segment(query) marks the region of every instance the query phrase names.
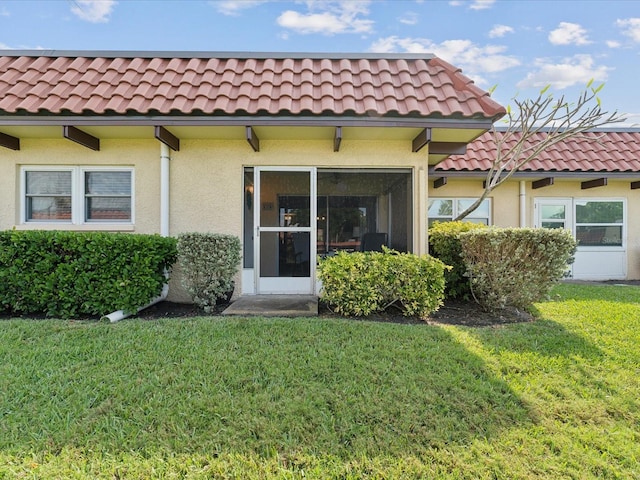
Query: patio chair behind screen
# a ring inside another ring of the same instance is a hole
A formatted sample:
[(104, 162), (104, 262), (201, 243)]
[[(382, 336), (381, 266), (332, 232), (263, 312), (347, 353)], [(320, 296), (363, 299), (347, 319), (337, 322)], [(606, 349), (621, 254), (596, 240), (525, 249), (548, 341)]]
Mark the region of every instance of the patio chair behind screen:
[(387, 234), (382, 232), (368, 232), (363, 235), (361, 241), (360, 247), (360, 251), (382, 251), (382, 246), (387, 244)]

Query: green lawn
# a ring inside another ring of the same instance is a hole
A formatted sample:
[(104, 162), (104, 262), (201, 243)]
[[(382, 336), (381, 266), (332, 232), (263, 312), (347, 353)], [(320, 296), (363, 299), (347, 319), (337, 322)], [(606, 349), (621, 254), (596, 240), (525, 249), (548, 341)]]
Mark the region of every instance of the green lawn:
[(0, 320), (0, 478), (177, 478), (578, 478), (640, 478), (640, 287), (562, 285), (553, 290), (553, 301), (536, 304), (538, 321), (493, 328), (387, 324), (362, 321), (318, 319), (257, 319), (202, 318), (154, 321), (128, 320), (115, 324), (53, 320)]

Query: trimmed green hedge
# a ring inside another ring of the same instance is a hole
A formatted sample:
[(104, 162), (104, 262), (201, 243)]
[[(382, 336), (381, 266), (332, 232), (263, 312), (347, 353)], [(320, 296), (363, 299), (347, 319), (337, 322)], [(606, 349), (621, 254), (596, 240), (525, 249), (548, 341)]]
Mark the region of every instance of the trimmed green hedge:
[(493, 228), (474, 230), (460, 235), (462, 254), (470, 276), (472, 291), (477, 302), (488, 310), (498, 310), (507, 306), (526, 308), (533, 303), (544, 299), (553, 285), (559, 281), (565, 274), (576, 250), (576, 242), (569, 231), (561, 229), (529, 228)]
[(385, 310), (392, 306), (399, 307), (404, 316), (415, 316), (425, 319), (443, 304), (445, 283), (444, 272), (447, 267), (441, 261), (427, 255), (421, 256), (393, 251), (385, 248), (384, 252), (369, 252), (339, 253), (320, 262), (318, 275), (322, 283), (322, 299), (337, 313), (347, 316), (364, 316)]
[(171, 268), (176, 258), (176, 239), (155, 235), (123, 234), (91, 232), (37, 231), (12, 231), (0, 231), (0, 310), (24, 314), (44, 314), (50, 317), (70, 318), (86, 316), (101, 315), (119, 310), (134, 312), (160, 294), (166, 281), (165, 272)]

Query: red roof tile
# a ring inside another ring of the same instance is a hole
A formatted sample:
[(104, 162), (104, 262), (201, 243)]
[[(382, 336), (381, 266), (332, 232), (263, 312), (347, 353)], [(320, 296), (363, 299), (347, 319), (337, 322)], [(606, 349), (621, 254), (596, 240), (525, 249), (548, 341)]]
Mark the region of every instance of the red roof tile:
[[(640, 130), (630, 131), (602, 131), (587, 132), (579, 137), (571, 138), (550, 147), (525, 166), (521, 171), (528, 172), (640, 172)], [(492, 132), (487, 132), (468, 145), (466, 154), (450, 156), (435, 167), (435, 171), (484, 171), (488, 170), (494, 158), (495, 146), (494, 138)], [(543, 137), (546, 133), (539, 133), (532, 138), (533, 143)], [(506, 145), (515, 144), (515, 138)]]
[(33, 55), (0, 55), (0, 115), (25, 114), (205, 114), (252, 115), (304, 114), (367, 115), (449, 118), (496, 119), (504, 115), (504, 109), (453, 66), (433, 56), (410, 59), (400, 56), (392, 58), (306, 58), (299, 56), (292, 58), (208, 58), (184, 58), (105, 56), (39, 56), (34, 51)]

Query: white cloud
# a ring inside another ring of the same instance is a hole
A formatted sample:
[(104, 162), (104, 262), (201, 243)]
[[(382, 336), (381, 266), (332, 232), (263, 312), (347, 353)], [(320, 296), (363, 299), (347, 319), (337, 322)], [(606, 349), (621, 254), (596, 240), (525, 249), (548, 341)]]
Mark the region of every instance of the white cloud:
[(588, 39), (587, 32), (581, 25), (568, 22), (561, 22), (556, 30), (551, 31), (548, 38), (551, 43), (555, 45), (586, 45), (591, 43)]
[[(496, 0), (472, 0), (469, 5), (469, 9), (476, 10), (480, 10), (487, 9), (492, 7)], [(470, 2), (463, 0), (450, 0), (448, 4), (455, 7), (459, 6), (463, 6)]]
[(417, 13), (413, 12), (406, 12), (403, 16), (398, 19), (400, 23), (406, 24), (409, 25), (413, 25), (417, 24), (419, 19), (419, 15)]
[(514, 29), (512, 27), (504, 25), (494, 25), (494, 27), (490, 30), (489, 35), (490, 38), (499, 38), (504, 36), (505, 34), (514, 32)]
[(620, 128), (625, 127), (632, 128), (636, 128), (640, 127), (640, 113), (624, 113), (625, 121), (615, 125)]
[[(470, 10), (485, 10), (492, 7), (496, 0), (472, 0), (469, 6)], [(450, 0), (449, 3), (452, 7), (462, 7), (470, 3), (466, 0)]]
[(80, 18), (93, 23), (105, 23), (109, 21), (109, 17), (112, 12), (114, 7), (117, 2), (114, 0), (73, 0), (71, 11)]
[(0, 50), (38, 50), (51, 49), (48, 47), (39, 46), (19, 45), (13, 45), (13, 46), (5, 44), (1, 42), (0, 43)]
[(606, 40), (606, 45), (610, 48), (619, 48), (622, 46), (620, 42), (612, 40), (608, 40), (607, 42)]
[(640, 42), (640, 18), (630, 18), (626, 19), (618, 19), (615, 24), (621, 29), (623, 34), (631, 39), (635, 42)]
[(471, 4), (470, 9), (477, 10), (481, 10), (491, 8), (495, 2), (495, 0), (473, 0), (472, 5)]
[(419, 53), (432, 53), (446, 61), (462, 69), (464, 74), (482, 84), (487, 82), (482, 75), (497, 73), (520, 65), (520, 61), (515, 57), (504, 54), (507, 47), (498, 45), (487, 45), (483, 46), (477, 45), (469, 40), (448, 40), (437, 44), (428, 39), (418, 38), (402, 38), (393, 36), (379, 39), (370, 46), (370, 51), (386, 53), (396, 52)]
[(562, 89), (579, 84), (586, 84), (589, 80), (602, 81), (606, 81), (608, 77), (608, 73), (611, 69), (605, 66), (596, 66), (594, 61), (591, 55), (575, 55), (575, 56), (564, 59), (559, 63), (552, 63), (545, 59), (537, 59), (535, 62), (536, 70), (528, 74), (526, 78), (517, 84), (517, 88), (523, 88), (536, 87), (540, 88), (550, 85), (556, 89)]
[(261, 4), (266, 3), (266, 0), (224, 0), (220, 1), (212, 1), (208, 3), (213, 6), (221, 13), (225, 15), (234, 16), (240, 15), (240, 11), (248, 9), (253, 8)]
[(306, 2), (308, 12), (304, 13), (288, 10), (282, 13), (276, 20), (281, 27), (287, 28), (302, 34), (309, 34), (318, 33), (328, 35), (347, 33), (369, 33), (373, 31), (373, 21), (361, 17), (369, 14), (369, 1), (360, 1), (356, 2), (348, 0), (328, 1), (310, 0)]

